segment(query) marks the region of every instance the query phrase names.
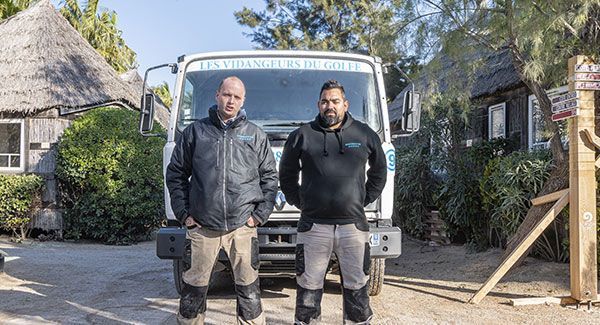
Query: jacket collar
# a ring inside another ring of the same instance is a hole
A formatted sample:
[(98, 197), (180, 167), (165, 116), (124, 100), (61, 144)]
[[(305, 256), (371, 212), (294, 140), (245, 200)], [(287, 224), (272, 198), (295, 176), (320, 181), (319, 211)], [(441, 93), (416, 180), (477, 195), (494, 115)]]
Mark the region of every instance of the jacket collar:
[(241, 109), (238, 114), (234, 119), (230, 120), (226, 123), (222, 120), (218, 114), (217, 109), (217, 105), (213, 105), (213, 106), (209, 108), (209, 118), (212, 123), (217, 127), (224, 130), (237, 127), (242, 122), (247, 120), (247, 116), (245, 110)]
[[(332, 129), (328, 127), (326, 123), (323, 119), (320, 114), (317, 114), (317, 115), (314, 120), (314, 125), (315, 125), (323, 132), (335, 132), (336, 130), (337, 129)], [(349, 112), (346, 112), (346, 113), (343, 120), (341, 125), (338, 129), (338, 130), (347, 129), (352, 123), (354, 119), (353, 118)]]

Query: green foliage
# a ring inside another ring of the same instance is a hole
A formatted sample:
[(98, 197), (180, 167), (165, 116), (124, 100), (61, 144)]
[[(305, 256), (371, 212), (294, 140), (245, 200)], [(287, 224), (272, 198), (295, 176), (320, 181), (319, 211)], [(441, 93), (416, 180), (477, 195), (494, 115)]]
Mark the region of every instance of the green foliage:
[(64, 5), (60, 9), (61, 13), (69, 22), (89, 43), (93, 48), (97, 50), (114, 69), (119, 73), (123, 73), (128, 71), (137, 67), (135, 52), (126, 45), (125, 41), (122, 37), (122, 31), (117, 28), (117, 16), (116, 12), (104, 9), (99, 9), (99, 0), (90, 0), (85, 2), (85, 6), (82, 8), (77, 0), (64, 0)]
[(162, 148), (165, 140), (157, 137), (146, 138), (139, 135), (137, 131), (138, 125), (137, 114), (131, 111), (113, 108), (99, 108), (92, 111), (75, 121), (65, 132), (58, 146), (57, 165), (56, 172), (62, 196), (62, 203), (66, 209), (64, 214), (65, 238), (88, 238), (112, 244), (128, 243), (145, 239), (160, 223), (164, 215), (162, 164)]
[(437, 205), (440, 209), (441, 215), (449, 226), (449, 231), (451, 236), (463, 235), (469, 244), (476, 250), (482, 250), (489, 246), (487, 238), (488, 222), (482, 206), (482, 199), (479, 189), (479, 181), (483, 174), (484, 168), (491, 159), (501, 156), (507, 152), (511, 144), (509, 140), (499, 139), (488, 142), (484, 142), (465, 149), (461, 153), (451, 157), (445, 162), (446, 174), (439, 191), (436, 201)]
[(426, 148), (405, 147), (396, 151), (396, 166), (397, 166), (395, 178), (394, 222), (401, 227), (406, 232), (415, 237), (422, 237), (425, 225), (423, 218), (433, 203), (433, 192), (437, 187), (431, 171)]
[(234, 13), (238, 23), (253, 30), (249, 35), (253, 42), (266, 49), (300, 49), (346, 51), (365, 53), (382, 57), (386, 61), (395, 62), (400, 59), (399, 47), (396, 41), (398, 36), (394, 27), (395, 17), (395, 7), (399, 1), (389, 1), (361, 0), (355, 1), (333, 0), (266, 0), (266, 9), (260, 13), (246, 7)]
[(33, 204), (37, 200), (39, 201), (40, 192), (43, 184), (42, 177), (35, 175), (0, 175), (0, 208), (0, 228), (12, 231), (14, 235), (18, 235), (23, 239), (27, 236), (29, 225), (31, 220), (30, 216)]
[(151, 87), (151, 89), (160, 99), (166, 106), (169, 109), (172, 105), (172, 96), (167, 82), (164, 82), (155, 87)]
[(0, 21), (13, 15), (20, 11), (25, 9), (34, 1), (30, 0), (0, 0)]
[(479, 187), (482, 195), (483, 208), (490, 219), (490, 237), (493, 232), (497, 238), (489, 241), (502, 243), (515, 233), (531, 206), (530, 200), (539, 192), (550, 174), (551, 161), (549, 152), (545, 150), (539, 150), (530, 152), (515, 152), (505, 157), (496, 158), (490, 161), (485, 168)]

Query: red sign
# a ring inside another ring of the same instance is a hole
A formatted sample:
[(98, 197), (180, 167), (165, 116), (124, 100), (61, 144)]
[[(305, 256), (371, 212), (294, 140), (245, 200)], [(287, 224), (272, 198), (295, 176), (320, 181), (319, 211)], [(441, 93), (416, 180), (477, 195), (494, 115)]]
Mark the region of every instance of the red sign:
[(579, 81), (600, 81), (600, 73), (575, 73), (574, 78), (574, 80)]
[(575, 89), (578, 90), (600, 90), (600, 82), (575, 82)]
[(558, 121), (562, 120), (578, 115), (578, 110), (576, 109), (570, 109), (572, 110), (567, 110), (556, 113), (552, 115), (552, 121)]

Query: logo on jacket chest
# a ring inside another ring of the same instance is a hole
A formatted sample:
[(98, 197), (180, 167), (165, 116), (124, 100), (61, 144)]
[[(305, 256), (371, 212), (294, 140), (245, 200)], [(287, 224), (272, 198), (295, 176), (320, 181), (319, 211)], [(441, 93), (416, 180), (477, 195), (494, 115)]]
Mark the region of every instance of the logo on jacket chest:
[(243, 135), (239, 134), (238, 136), (237, 134), (237, 138), (241, 141), (253, 141), (254, 139), (254, 135)]
[(359, 142), (349, 142), (351, 143), (346, 143), (344, 144), (345, 148), (359, 148), (363, 145)]

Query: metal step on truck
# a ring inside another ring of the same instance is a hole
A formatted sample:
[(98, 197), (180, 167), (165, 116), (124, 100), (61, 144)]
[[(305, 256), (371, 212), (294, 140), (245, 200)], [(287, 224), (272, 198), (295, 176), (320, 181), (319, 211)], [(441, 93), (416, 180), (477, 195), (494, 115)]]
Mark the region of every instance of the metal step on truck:
[[(171, 113), (163, 155), (163, 173), (168, 163), (176, 142), (186, 126), (208, 115), (208, 108), (214, 104), (215, 92), (221, 80), (232, 75), (239, 77), (245, 84), (247, 94), (244, 106), (250, 121), (260, 126), (267, 133), (276, 161), (279, 162), (284, 144), (290, 132), (313, 119), (318, 111), (316, 105), (320, 88), (324, 81), (334, 78), (344, 85), (350, 105), (349, 111), (354, 118), (366, 123), (378, 134), (387, 159), (387, 183), (380, 198), (365, 208), (370, 228), (370, 250), (372, 261), (369, 294), (376, 295), (381, 292), (385, 270), (385, 259), (398, 257), (401, 253), (401, 229), (392, 225), (395, 161), (395, 152), (391, 139), (383, 75), (388, 68), (376, 57), (344, 53), (307, 51), (237, 51), (233, 52), (215, 52), (181, 56), (176, 63), (164, 64), (150, 68), (145, 73), (140, 120), (140, 132), (146, 136), (151, 136), (154, 111), (154, 94), (148, 92), (145, 85), (150, 71), (161, 68), (169, 68), (176, 76)], [(275, 208), (266, 224), (258, 228), (260, 261), (260, 275), (266, 277), (295, 276), (295, 263), (296, 226), (301, 214), (296, 207), (286, 203), (285, 197), (280, 190), (276, 198)], [(157, 254), (160, 258), (173, 259), (173, 268), (176, 287), (179, 293), (182, 284), (182, 272), (190, 266), (190, 248), (185, 239), (185, 230), (176, 219), (171, 209), (169, 194), (165, 185), (164, 194), (167, 219), (166, 227), (160, 228), (157, 238)], [(406, 92), (401, 123), (406, 135), (418, 130), (420, 110), (415, 92)], [(229, 265), (225, 254), (221, 252), (214, 271), (228, 271)], [(336, 270), (335, 256), (331, 257), (330, 270)]]

